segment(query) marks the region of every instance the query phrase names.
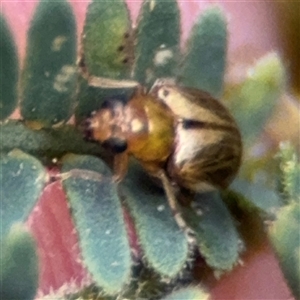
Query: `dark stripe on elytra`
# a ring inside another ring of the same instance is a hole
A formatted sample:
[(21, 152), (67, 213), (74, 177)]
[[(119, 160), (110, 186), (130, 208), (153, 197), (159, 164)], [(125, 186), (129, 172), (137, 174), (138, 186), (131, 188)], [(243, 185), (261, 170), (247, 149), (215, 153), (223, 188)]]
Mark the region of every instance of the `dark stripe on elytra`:
[(190, 129), (209, 129), (214, 130), (233, 131), (237, 131), (236, 126), (224, 125), (211, 122), (204, 122), (196, 120), (183, 119), (182, 122), (183, 129), (189, 130)]

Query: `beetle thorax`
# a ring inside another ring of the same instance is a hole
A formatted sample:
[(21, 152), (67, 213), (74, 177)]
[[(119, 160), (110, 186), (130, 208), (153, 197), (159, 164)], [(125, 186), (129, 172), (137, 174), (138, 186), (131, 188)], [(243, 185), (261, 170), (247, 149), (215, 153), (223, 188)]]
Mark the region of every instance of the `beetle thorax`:
[(104, 104), (101, 109), (96, 112), (89, 120), (89, 126), (92, 132), (92, 138), (101, 143), (108, 146), (113, 152), (118, 153), (126, 151), (134, 156), (142, 162), (153, 165), (157, 164), (161, 166), (171, 154), (173, 148), (174, 136), (174, 120), (173, 116), (167, 108), (161, 103), (151, 96), (147, 95), (140, 96), (138, 95), (125, 104), (120, 101), (110, 101)]
[(143, 162), (161, 165), (161, 163), (164, 163), (171, 154), (173, 150), (173, 146), (175, 134), (174, 129), (174, 117), (170, 110), (164, 104), (160, 102), (154, 97), (148, 94), (149, 95), (137, 96), (131, 100), (131, 106), (141, 105), (147, 125), (147, 137), (139, 145), (140, 147), (132, 148), (132, 154), (138, 159)]

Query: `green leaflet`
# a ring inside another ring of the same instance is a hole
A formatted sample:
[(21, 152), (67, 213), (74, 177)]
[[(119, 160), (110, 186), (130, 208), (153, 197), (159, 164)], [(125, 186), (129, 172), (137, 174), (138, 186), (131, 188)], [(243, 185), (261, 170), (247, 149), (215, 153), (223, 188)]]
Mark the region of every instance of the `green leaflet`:
[(278, 194), (274, 191), (263, 186), (263, 185), (251, 183), (241, 179), (236, 179), (231, 185), (232, 190), (233, 188), (232, 196), (236, 197), (236, 201), (239, 201), (242, 206), (244, 205), (246, 209), (257, 209), (263, 213), (270, 216), (275, 214), (279, 207), (283, 205), (282, 201)]
[[(118, 80), (130, 78), (133, 60), (133, 44), (131, 24), (127, 7), (123, 1), (101, 1), (95, 0), (89, 5), (85, 23), (84, 31), (82, 40), (83, 50), (83, 54), (82, 59), (83, 63), (83, 67), (82, 71), (94, 76)], [(132, 93), (132, 88), (105, 88), (89, 86), (87, 80), (80, 76), (79, 83), (79, 92), (77, 96), (78, 104), (75, 111), (76, 123), (79, 124), (90, 116), (91, 112), (99, 109), (102, 103), (109, 98), (121, 97), (125, 102)]]
[(300, 204), (296, 202), (291, 202), (290, 204), (281, 208), (277, 215), (277, 219), (272, 225), (269, 229), (269, 234), (271, 241), (276, 253), (279, 260), (280, 265), (287, 282), (291, 289), (296, 299), (299, 299), (300, 295), (300, 237), (299, 233), (300, 223)]
[(121, 291), (124, 285), (130, 281), (130, 275), (131, 261), (129, 245), (123, 217), (123, 213), (117, 192), (116, 186), (112, 179), (111, 173), (109, 169), (100, 159), (90, 156), (82, 156), (70, 154), (63, 159), (62, 175), (64, 188), (66, 191), (72, 214), (79, 237), (82, 254), (84, 262), (96, 283), (108, 294), (115, 294)]
[(280, 162), (282, 184), (286, 205), (280, 208), (276, 215), (276, 220), (270, 225), (269, 232), (270, 239), (279, 260), (280, 265), (286, 280), (296, 299), (300, 298), (300, 236), (299, 232), (300, 224), (300, 166), (298, 157), (294, 147), (290, 143), (286, 142), (280, 145), (280, 151), (278, 155)]
[(249, 72), (249, 76), (239, 89), (232, 94), (228, 102), (229, 108), (236, 120), (241, 131), (244, 142), (245, 148), (252, 145), (253, 141), (257, 138), (271, 114), (284, 88), (285, 80), (285, 72), (281, 61), (277, 54), (271, 53), (260, 59), (254, 67)]
[(18, 59), (15, 45), (11, 33), (5, 20), (1, 14), (0, 16), (0, 56), (1, 60), (0, 69), (0, 121), (5, 119), (13, 112), (16, 107), (17, 103), (17, 92), (18, 70)]
[(179, 80), (183, 85), (200, 89), (209, 92), (213, 97), (218, 97), (222, 96), (224, 75), (226, 63), (227, 41), (227, 33), (225, 17), (222, 12), (218, 7), (213, 7), (206, 10), (200, 17), (193, 29), (187, 45), (187, 52), (183, 62), (182, 70), (179, 76)]
[(173, 217), (166, 198), (163, 191), (151, 182), (152, 179), (136, 164), (131, 166), (129, 172), (121, 186), (125, 197), (125, 202), (135, 222), (136, 230), (139, 237), (139, 240), (145, 256), (145, 259), (154, 270), (163, 276), (174, 277), (183, 269), (188, 258), (188, 248), (187, 241), (184, 234), (180, 230)]
[(132, 60), (132, 55), (133, 49), (131, 33), (131, 22), (129, 18), (129, 13), (126, 4), (122, 1), (115, 0), (103, 1), (95, 0), (89, 5), (85, 23), (82, 43), (84, 55), (84, 64), (90, 74), (100, 77), (105, 77), (113, 79), (127, 79), (130, 75)]
[(280, 151), (278, 155), (280, 159), (280, 166), (282, 173), (282, 183), (285, 195), (288, 201), (294, 201), (292, 200), (300, 201), (300, 163), (295, 148), (289, 143), (287, 142), (280, 145)]
[(1, 214), (1, 233), (0, 240), (6, 236), (13, 223), (18, 222), (23, 222), (26, 220), (38, 199), (47, 180), (47, 176), (46, 171), (39, 161), (37, 159), (18, 150), (14, 150), (7, 154), (0, 154), (0, 171), (1, 192), (0, 196), (1, 208), (0, 212)]
[(166, 1), (160, 0), (145, 0), (141, 9), (137, 31), (137, 37), (135, 53), (136, 58), (134, 72), (135, 79), (142, 85), (151, 86), (157, 78), (174, 77), (177, 73), (179, 55), (180, 29), (180, 14), (177, 1), (173, 0)]
[(32, 236), (22, 225), (16, 224), (11, 227), (11, 228), (8, 234), (3, 241), (0, 242), (1, 251), (0, 264), (0, 284), (1, 288), (0, 292), (0, 296), (2, 300), (11, 299), (33, 300), (38, 286), (38, 259), (36, 251), (36, 246)]
[(237, 264), (240, 252), (243, 250), (243, 243), (237, 231), (236, 227), (228, 209), (223, 202), (218, 192), (210, 192), (212, 193), (201, 194), (197, 194), (195, 200), (194, 198), (192, 209), (184, 209), (183, 213), (184, 218), (189, 226), (193, 229), (196, 234), (197, 243), (201, 254), (204, 256), (206, 263), (216, 271), (216, 276), (220, 270), (220, 272), (229, 271)]
[(24, 119), (35, 123), (40, 127), (49, 127), (54, 124), (65, 122), (70, 118), (74, 104), (74, 100), (76, 81), (76, 70), (75, 66), (76, 54), (76, 26), (74, 16), (69, 3), (64, 0), (55, 1), (47, 0), (41, 0), (38, 6), (30, 27), (28, 34), (28, 43), (24, 70), (22, 76), (22, 95), (21, 112)]

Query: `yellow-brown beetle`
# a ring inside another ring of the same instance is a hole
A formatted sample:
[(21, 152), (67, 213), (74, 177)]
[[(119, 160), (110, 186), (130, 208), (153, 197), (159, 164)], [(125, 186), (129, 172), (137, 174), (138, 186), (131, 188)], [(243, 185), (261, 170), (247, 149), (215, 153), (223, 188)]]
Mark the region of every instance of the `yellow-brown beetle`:
[(177, 214), (177, 206), (173, 188), (174, 184), (189, 190), (196, 192), (208, 191), (217, 188), (226, 188), (235, 176), (240, 166), (242, 149), (241, 136), (235, 121), (225, 107), (217, 100), (211, 97), (208, 93), (192, 88), (181, 87), (163, 80), (158, 80), (147, 94), (138, 88), (135, 95), (125, 104), (117, 100), (106, 101), (99, 110), (93, 114), (88, 123), (88, 128), (91, 138), (108, 148), (115, 154), (114, 169), (116, 181), (122, 180), (127, 171), (129, 155), (133, 155), (147, 171), (161, 179), (174, 214)]

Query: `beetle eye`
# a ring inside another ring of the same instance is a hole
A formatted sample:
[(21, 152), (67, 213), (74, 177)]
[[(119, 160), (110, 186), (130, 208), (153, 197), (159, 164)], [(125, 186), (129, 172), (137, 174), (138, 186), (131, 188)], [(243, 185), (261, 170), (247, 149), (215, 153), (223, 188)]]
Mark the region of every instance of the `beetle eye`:
[(123, 101), (126, 101), (122, 98), (124, 97), (119, 96), (119, 97), (115, 99), (111, 99), (105, 100), (102, 104), (100, 108), (103, 109), (108, 109), (112, 111), (114, 111), (115, 108), (121, 106), (123, 106)]
[(157, 93), (158, 97), (162, 100), (166, 99), (168, 96), (170, 92), (166, 89), (164, 88), (160, 88)]
[(118, 154), (123, 152), (126, 151), (127, 147), (127, 141), (116, 137), (112, 137), (104, 141), (102, 144), (105, 148), (107, 148), (115, 154)]
[(91, 119), (89, 118), (85, 120), (82, 124), (83, 131), (84, 137), (85, 140), (88, 141), (93, 141), (93, 131), (91, 127)]
[(169, 91), (165, 89), (163, 89), (162, 92), (164, 97), (167, 97), (169, 95)]

